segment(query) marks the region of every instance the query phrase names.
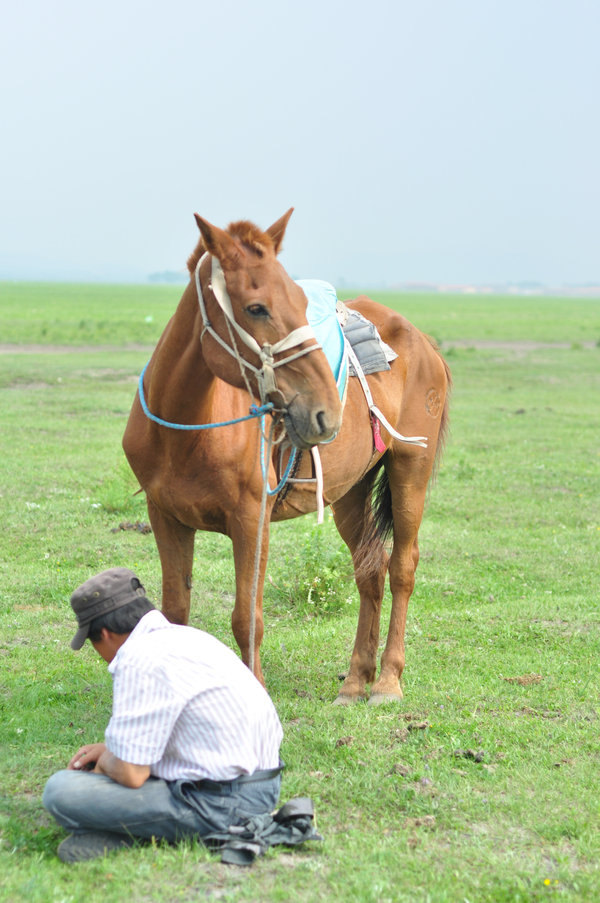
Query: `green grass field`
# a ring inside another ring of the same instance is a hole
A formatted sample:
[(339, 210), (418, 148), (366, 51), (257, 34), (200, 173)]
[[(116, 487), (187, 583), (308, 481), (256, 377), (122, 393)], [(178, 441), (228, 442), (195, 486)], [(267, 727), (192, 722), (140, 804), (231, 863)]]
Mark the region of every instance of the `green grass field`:
[[(65, 283), (0, 283), (0, 343), (28, 344), (93, 345), (126, 345), (130, 343), (155, 343), (173, 312), (182, 293), (182, 287), (170, 285), (112, 285)], [(508, 341), (584, 343), (600, 341), (598, 299), (589, 298), (521, 297), (501, 297), (492, 295), (410, 294), (377, 291), (370, 294), (372, 298), (398, 310), (440, 343), (495, 340)], [(354, 296), (350, 291), (338, 293), (344, 301)]]
[[(39, 802), (45, 781), (82, 744), (100, 739), (110, 713), (110, 677), (91, 647), (73, 654), (68, 646), (73, 630), (69, 600), (71, 589), (102, 568), (123, 564), (137, 570), (153, 598), (159, 597), (160, 571), (153, 536), (118, 526), (146, 520), (144, 503), (123, 459), (120, 441), (140, 370), (180, 296), (179, 288), (0, 284), (1, 501), (0, 592), (0, 900), (36, 903), (227, 900), (473, 903), (529, 901), (594, 901), (600, 897), (600, 645), (597, 580), (600, 533), (600, 300), (377, 294), (443, 343), (454, 377), (450, 442), (420, 530), (422, 559), (409, 612), (403, 705), (332, 707), (357, 627), (357, 598), (343, 546), (330, 519), (319, 529), (313, 516), (273, 527), (265, 604), (266, 628), (263, 655), (267, 684), (285, 726), (283, 800), (302, 794), (313, 797), (323, 842), (292, 851), (273, 850), (247, 872), (225, 866), (198, 844), (147, 847), (68, 867), (54, 853), (63, 835)], [(197, 534), (192, 621), (234, 647), (229, 624), (235, 582), (228, 540), (215, 534)], [(45, 344), (45, 350), (7, 347)]]

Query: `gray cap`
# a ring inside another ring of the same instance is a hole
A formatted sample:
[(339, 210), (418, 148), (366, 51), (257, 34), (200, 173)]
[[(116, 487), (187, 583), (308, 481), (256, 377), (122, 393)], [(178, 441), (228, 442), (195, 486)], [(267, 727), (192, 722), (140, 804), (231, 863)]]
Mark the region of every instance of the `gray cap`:
[(90, 624), (94, 619), (113, 611), (133, 601), (140, 596), (145, 596), (144, 588), (134, 573), (129, 569), (122, 567), (117, 567), (105, 571), (89, 579), (75, 590), (71, 597), (71, 605), (78, 621), (79, 628), (71, 642), (72, 649), (77, 650), (81, 648), (87, 638)]

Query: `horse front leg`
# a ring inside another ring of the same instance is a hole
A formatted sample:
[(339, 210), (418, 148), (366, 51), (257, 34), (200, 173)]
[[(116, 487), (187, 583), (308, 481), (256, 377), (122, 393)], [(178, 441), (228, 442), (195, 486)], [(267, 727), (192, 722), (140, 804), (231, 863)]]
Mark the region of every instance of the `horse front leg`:
[(372, 524), (370, 497), (372, 481), (368, 479), (355, 486), (341, 499), (332, 506), (334, 517), (339, 533), (351, 552), (354, 568), (355, 579), (360, 599), (359, 617), (356, 636), (348, 673), (334, 704), (346, 705), (366, 698), (366, 685), (375, 680), (380, 629), (380, 613), (387, 569), (387, 555), (380, 540), (371, 532), (369, 543), (364, 541)]
[[(231, 620), (233, 633), (240, 650), (243, 662), (250, 668), (251, 664), (250, 648), (251, 644), (251, 633), (254, 632), (253, 653), (253, 673), (261, 683), (265, 685), (260, 659), (260, 648), (264, 632), (263, 605), (263, 592), (269, 545), (269, 521), (271, 505), (267, 505), (261, 540), (260, 556), (257, 552), (259, 511), (253, 507), (250, 511), (238, 512), (235, 522), (230, 526), (230, 535), (232, 539), (236, 582), (236, 598)], [(253, 600), (253, 590), (256, 585), (256, 596)]]
[(190, 609), (195, 530), (183, 524), (158, 508), (149, 498), (147, 502), (149, 516), (160, 558), (162, 573), (162, 611), (172, 623), (187, 624)]

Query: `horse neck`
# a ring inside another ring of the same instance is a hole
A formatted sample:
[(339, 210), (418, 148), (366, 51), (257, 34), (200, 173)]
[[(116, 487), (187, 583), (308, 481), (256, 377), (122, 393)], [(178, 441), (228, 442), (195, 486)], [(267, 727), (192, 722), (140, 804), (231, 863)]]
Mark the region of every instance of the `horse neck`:
[[(194, 285), (191, 281), (186, 288), (175, 312), (166, 327), (157, 345), (152, 360), (149, 394), (161, 399), (161, 408), (164, 402), (178, 405), (169, 387), (177, 385), (182, 388), (181, 396), (191, 395), (208, 399), (216, 378), (206, 363), (202, 350), (202, 330), (203, 326)], [(163, 392), (167, 396), (163, 402)]]
[(209, 422), (226, 419), (223, 415), (224, 407), (233, 412), (237, 410), (247, 413), (249, 402), (247, 393), (228, 384), (214, 374), (204, 356), (202, 346), (203, 322), (193, 279), (186, 288), (177, 308), (159, 341), (153, 357), (148, 394), (149, 407), (162, 410), (161, 416), (172, 421), (185, 423), (200, 422)]

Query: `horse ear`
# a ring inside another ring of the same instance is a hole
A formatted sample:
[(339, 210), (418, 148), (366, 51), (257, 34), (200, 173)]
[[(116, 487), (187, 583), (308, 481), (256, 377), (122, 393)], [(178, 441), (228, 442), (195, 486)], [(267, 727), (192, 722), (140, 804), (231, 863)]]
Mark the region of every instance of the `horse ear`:
[(226, 264), (233, 268), (239, 262), (240, 256), (239, 250), (231, 236), (225, 231), (211, 224), (197, 214), (193, 214), (201, 234), (207, 251), (217, 257), (222, 264)]
[(287, 212), (270, 227), (265, 232), (269, 235), (273, 242), (275, 254), (279, 253), (288, 222), (293, 212), (294, 208), (292, 206)]

